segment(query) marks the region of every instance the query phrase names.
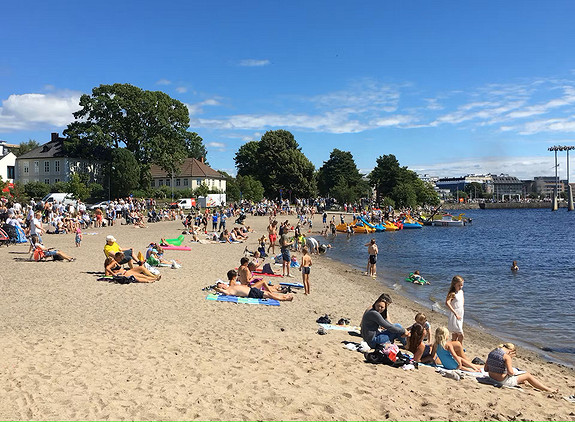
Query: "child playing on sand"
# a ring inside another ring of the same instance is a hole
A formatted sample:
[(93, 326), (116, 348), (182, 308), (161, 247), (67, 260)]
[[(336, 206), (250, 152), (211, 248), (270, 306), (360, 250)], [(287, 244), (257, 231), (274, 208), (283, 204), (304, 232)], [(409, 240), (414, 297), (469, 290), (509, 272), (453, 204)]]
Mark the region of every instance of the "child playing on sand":
[(76, 247), (80, 247), (81, 245), (82, 238), (83, 238), (81, 229), (78, 227), (76, 230), (75, 241)]
[(464, 280), (461, 276), (457, 275), (452, 279), (445, 303), (449, 311), (448, 328), (452, 335), (452, 340), (462, 342), (464, 337), (463, 330), (464, 304), (464, 297), (463, 290)]
[(300, 268), (302, 273), (302, 279), (304, 286), (304, 291), (305, 295), (310, 295), (310, 287), (309, 280), (310, 268), (312, 264), (312, 260), (307, 247), (303, 247), (302, 250), (303, 255), (302, 258), (302, 263)]

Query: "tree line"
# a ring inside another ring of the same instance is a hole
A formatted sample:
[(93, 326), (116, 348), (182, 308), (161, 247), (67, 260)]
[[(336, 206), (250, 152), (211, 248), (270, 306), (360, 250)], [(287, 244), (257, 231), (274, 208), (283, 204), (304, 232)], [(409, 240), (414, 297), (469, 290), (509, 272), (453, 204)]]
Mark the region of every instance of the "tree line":
[[(185, 105), (160, 91), (146, 91), (129, 84), (114, 84), (95, 87), (90, 95), (84, 94), (80, 99), (80, 110), (74, 113), (75, 121), (69, 124), (65, 131), (65, 155), (77, 157), (86, 157), (103, 162), (106, 176), (102, 184), (90, 189), (80, 175), (66, 189), (74, 188), (78, 197), (105, 195), (106, 186), (111, 197), (121, 197), (135, 192), (149, 196), (162, 195), (160, 191), (152, 193), (150, 167), (154, 163), (171, 176), (177, 176), (183, 162), (188, 157), (206, 160), (207, 152), (202, 139), (196, 132), (189, 131), (189, 111)], [(360, 174), (351, 152), (334, 149), (318, 171), (305, 155), (291, 132), (282, 129), (268, 131), (257, 141), (250, 141), (241, 146), (235, 154), (236, 178), (223, 172), (227, 182), (227, 197), (233, 201), (244, 199), (257, 201), (262, 199), (330, 197), (341, 203), (355, 203), (361, 198), (371, 198), (373, 187), (377, 203), (399, 207), (413, 207), (426, 204), (437, 205), (439, 199), (432, 186), (421, 181), (415, 172), (401, 166), (394, 155), (383, 155), (377, 158), (375, 168), (367, 175)], [(24, 149), (32, 149), (38, 144), (32, 140), (24, 144)], [(41, 188), (35, 185), (29, 187), (30, 193)], [(208, 193), (203, 185), (201, 191), (189, 194)]]

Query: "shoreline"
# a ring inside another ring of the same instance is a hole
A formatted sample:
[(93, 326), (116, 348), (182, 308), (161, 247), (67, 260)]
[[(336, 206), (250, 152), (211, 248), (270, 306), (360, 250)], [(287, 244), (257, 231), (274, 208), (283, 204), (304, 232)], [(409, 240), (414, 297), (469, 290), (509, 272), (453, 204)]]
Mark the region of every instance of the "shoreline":
[[(175, 237), (182, 227), (180, 221), (155, 223), (145, 230), (126, 226), (87, 230), (81, 249), (73, 248), (73, 235), (46, 235), (45, 245), (59, 248), (77, 258), (75, 262), (27, 262), (28, 244), (0, 248), (0, 257), (6, 264), (1, 280), (0, 332), (3, 336), (5, 361), (0, 367), (0, 420), (211, 420), (232, 419), (265, 420), (490, 420), (494, 419), (571, 420), (575, 407), (560, 397), (573, 394), (575, 382), (574, 370), (546, 362), (534, 353), (521, 348), (516, 365), (560, 389), (560, 395), (550, 395), (525, 387), (520, 390), (502, 389), (482, 385), (469, 378), (457, 382), (440, 376), (427, 366), (411, 371), (364, 363), (363, 354), (344, 349), (342, 341), (359, 341), (344, 331), (328, 331), (328, 335), (318, 336), (316, 319), (327, 312), (335, 323), (340, 318), (349, 318), (352, 325), (359, 325), (364, 310), (385, 290), (395, 299), (389, 310), (393, 321), (409, 326), (418, 310), (427, 309), (345, 264), (325, 256), (313, 256), (310, 297), (296, 292), (294, 301), (276, 307), (211, 302), (202, 288), (225, 276), (226, 270), (236, 267), (246, 245), (251, 249), (267, 225), (267, 217), (249, 217), (245, 222), (256, 230), (245, 244), (189, 244), (192, 251), (170, 251), (166, 258), (181, 260), (183, 269), (162, 269), (162, 279), (157, 283), (117, 285), (95, 280), (102, 269), (104, 238), (113, 233), (121, 246), (143, 251), (145, 245), (162, 237)], [(500, 340), (470, 327), (464, 343), (471, 356), (484, 357)], [(443, 314), (427, 312), (433, 328), (445, 324)], [(301, 281), (299, 270), (290, 281)]]

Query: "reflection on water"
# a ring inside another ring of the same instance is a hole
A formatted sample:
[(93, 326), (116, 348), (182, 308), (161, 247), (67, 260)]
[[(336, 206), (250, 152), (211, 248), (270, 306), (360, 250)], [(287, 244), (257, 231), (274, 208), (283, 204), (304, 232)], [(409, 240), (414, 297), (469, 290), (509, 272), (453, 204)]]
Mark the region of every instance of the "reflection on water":
[[(574, 325), (575, 287), (575, 246), (572, 240), (575, 223), (575, 214), (562, 209), (556, 212), (545, 209), (520, 209), (514, 210), (475, 210), (466, 212), (466, 216), (473, 218), (473, 224), (465, 227), (425, 227), (420, 230), (406, 230), (368, 235), (356, 234), (348, 238), (344, 234), (326, 239), (335, 247), (329, 253), (331, 257), (366, 271), (367, 253), (365, 244), (372, 235), (379, 245), (378, 274), (391, 281), (389, 286), (426, 305), (441, 310), (452, 277), (459, 273), (465, 280), (465, 317), (467, 322), (480, 325), (502, 338), (520, 342), (535, 348), (564, 352), (559, 355), (549, 351), (554, 358), (575, 367), (575, 329)], [(433, 284), (429, 286), (414, 285), (403, 281), (408, 274), (417, 269)], [(520, 270), (512, 274), (510, 267), (513, 260), (517, 260)]]

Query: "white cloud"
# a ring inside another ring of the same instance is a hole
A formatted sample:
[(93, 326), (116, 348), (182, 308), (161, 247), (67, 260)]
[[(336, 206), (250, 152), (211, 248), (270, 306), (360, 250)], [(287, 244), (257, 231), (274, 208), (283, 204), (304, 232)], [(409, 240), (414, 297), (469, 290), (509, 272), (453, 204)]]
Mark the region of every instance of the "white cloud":
[(531, 179), (538, 176), (550, 176), (554, 175), (554, 159), (551, 154), (547, 157), (497, 157), (469, 158), (441, 163), (409, 165), (409, 169), (415, 171), (419, 174), (427, 174), (432, 176), (447, 177), (460, 177), (469, 174), (509, 174), (522, 179)]
[(186, 93), (188, 89), (189, 88), (182, 86), (180, 86), (176, 88), (176, 92), (181, 93)]
[(226, 147), (226, 144), (219, 142), (208, 142), (206, 146), (210, 148), (212, 148), (216, 149), (220, 151), (225, 151)]
[(0, 107), (0, 130), (4, 130), (8, 131), (32, 129), (46, 125), (60, 127), (65, 126), (74, 120), (73, 113), (80, 109), (79, 103), (80, 93), (66, 93), (62, 95), (29, 93), (31, 94), (11, 95), (2, 102), (2, 107)]
[(270, 65), (271, 63), (269, 60), (265, 59), (261, 60), (255, 59), (244, 59), (239, 61), (238, 65), (244, 67), (260, 67)]
[(157, 85), (170, 85), (172, 82), (170, 80), (166, 79), (161, 79), (156, 82)]
[(215, 98), (211, 98), (194, 104), (189, 104), (185, 103), (185, 104), (188, 109), (190, 115), (194, 115), (203, 113), (203, 107), (206, 106), (216, 106), (220, 104), (219, 100)]

